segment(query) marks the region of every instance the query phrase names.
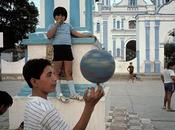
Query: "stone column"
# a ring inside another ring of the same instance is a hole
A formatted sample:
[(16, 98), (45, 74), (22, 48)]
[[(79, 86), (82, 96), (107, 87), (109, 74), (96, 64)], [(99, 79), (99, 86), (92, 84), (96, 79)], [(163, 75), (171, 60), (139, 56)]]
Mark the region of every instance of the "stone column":
[(121, 59), (124, 59), (124, 38), (121, 38)]
[(107, 19), (103, 21), (103, 46), (105, 50), (108, 50), (108, 20)]
[(115, 58), (117, 56), (116, 53), (116, 39), (113, 39), (113, 57)]
[(71, 25), (75, 28), (79, 28), (80, 26), (80, 8), (79, 4), (80, 6), (79, 0), (70, 0), (70, 21)]
[(53, 14), (54, 6), (54, 0), (45, 0), (45, 8), (44, 6), (45, 10), (45, 28), (48, 28), (49, 25), (54, 22)]
[[(70, 22), (73, 27), (77, 30), (84, 31), (91, 33), (93, 32), (92, 16), (92, 0), (81, 0), (83, 1), (77, 0), (70, 0)], [(82, 8), (80, 3), (83, 2), (85, 3), (83, 3), (84, 9), (82, 10), (83, 6)], [(81, 22), (85, 22), (83, 23), (85, 26), (86, 27), (81, 27)], [(83, 11), (84, 11), (83, 15), (84, 15), (86, 16), (82, 16), (82, 12)], [(85, 20), (82, 18), (85, 17)]]
[(159, 54), (159, 32), (160, 20), (156, 20), (155, 23), (155, 65), (154, 63), (155, 67), (154, 65), (154, 70), (156, 73), (160, 73), (160, 67)]
[(146, 31), (145, 36), (146, 40), (145, 38), (146, 42), (145, 50), (146, 54), (145, 69), (145, 73), (150, 73), (151, 71), (150, 55), (150, 21), (146, 20), (145, 23), (145, 33)]

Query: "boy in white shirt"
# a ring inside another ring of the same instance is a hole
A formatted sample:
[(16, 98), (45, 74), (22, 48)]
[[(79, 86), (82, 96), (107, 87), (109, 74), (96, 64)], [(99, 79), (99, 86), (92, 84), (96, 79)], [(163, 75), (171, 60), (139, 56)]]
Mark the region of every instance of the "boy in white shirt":
[(171, 99), (175, 89), (174, 83), (175, 85), (175, 73), (173, 69), (175, 69), (175, 61), (170, 61), (169, 63), (168, 61), (167, 68), (165, 68), (161, 75), (162, 82), (164, 83), (165, 94), (164, 99), (164, 104), (163, 109), (167, 109), (167, 111), (173, 111), (171, 107)]
[(73, 127), (75, 128), (70, 128), (69, 124), (61, 117), (59, 113), (56, 109), (51, 103), (51, 102), (47, 100), (47, 97), (50, 92), (54, 92), (56, 87), (57, 77), (54, 73), (53, 69), (50, 62), (48, 60), (44, 59), (32, 59), (34, 60), (30, 60), (24, 65), (23, 70), (23, 74), (24, 78), (28, 84), (32, 89), (32, 94), (31, 99), (26, 105), (24, 117), (24, 130), (31, 130), (35, 129), (40, 130), (85, 130), (90, 118), (96, 104), (101, 98), (104, 94), (104, 90), (100, 87), (95, 91), (93, 87), (90, 92), (89, 94), (88, 91), (85, 92), (84, 97), (85, 105), (84, 110), (79, 120), (75, 126)]

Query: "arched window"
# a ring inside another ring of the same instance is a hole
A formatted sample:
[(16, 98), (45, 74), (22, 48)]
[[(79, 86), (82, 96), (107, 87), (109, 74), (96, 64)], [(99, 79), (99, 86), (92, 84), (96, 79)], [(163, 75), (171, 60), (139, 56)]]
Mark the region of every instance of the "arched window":
[(120, 57), (120, 48), (117, 48), (117, 57)]
[(134, 40), (132, 40), (128, 42), (126, 46), (126, 61), (129, 61), (135, 58), (136, 56), (136, 41)]
[(120, 29), (120, 21), (118, 19), (117, 24), (117, 29)]
[(137, 0), (129, 0), (128, 2), (128, 6), (137, 6)]
[(136, 21), (134, 20), (130, 20), (129, 23), (129, 29), (135, 29), (136, 27)]
[(109, 2), (110, 1), (106, 0), (106, 5), (110, 4), (109, 3)]
[(116, 27), (116, 19), (113, 19), (113, 29), (117, 28)]
[(126, 19), (122, 18), (121, 21), (121, 29), (124, 29), (124, 20)]
[(171, 0), (166, 0), (166, 4), (167, 3)]
[(102, 5), (104, 5), (104, 0), (102, 0)]
[(100, 24), (101, 23), (97, 22), (96, 29), (97, 32), (100, 32)]

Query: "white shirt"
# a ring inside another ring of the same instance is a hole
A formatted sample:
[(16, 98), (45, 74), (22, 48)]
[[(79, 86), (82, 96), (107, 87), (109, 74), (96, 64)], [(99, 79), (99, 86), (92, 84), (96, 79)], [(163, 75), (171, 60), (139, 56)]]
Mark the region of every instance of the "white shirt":
[(51, 103), (51, 102), (43, 98), (35, 96), (31, 97), (30, 96), (31, 100), (28, 102), (27, 102), (24, 115), (24, 130), (71, 130), (70, 126), (63, 120), (59, 113), (56, 109)]
[(175, 74), (173, 70), (169, 69), (165, 69), (162, 73), (162, 74), (164, 78), (164, 83), (172, 83), (173, 81), (171, 78), (171, 76), (175, 76)]

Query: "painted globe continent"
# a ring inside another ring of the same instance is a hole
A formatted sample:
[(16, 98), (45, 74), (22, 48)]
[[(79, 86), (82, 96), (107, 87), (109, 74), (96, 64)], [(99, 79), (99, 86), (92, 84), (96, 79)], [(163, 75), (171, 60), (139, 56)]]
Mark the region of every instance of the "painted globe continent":
[(105, 82), (111, 78), (114, 73), (115, 69), (115, 63), (114, 59), (111, 55), (111, 54), (104, 50), (100, 50), (94, 49), (85, 54), (82, 58), (80, 64), (80, 68), (81, 72), (85, 79), (86, 79), (91, 82), (96, 83), (101, 83)]

